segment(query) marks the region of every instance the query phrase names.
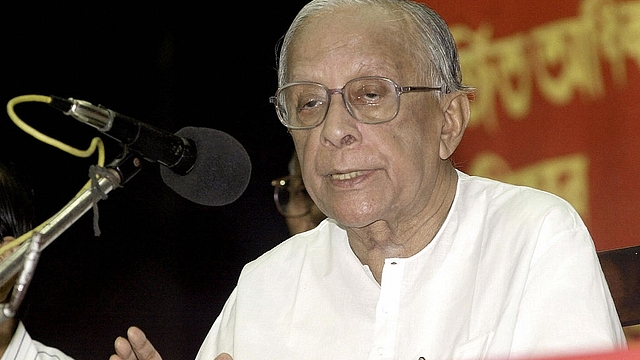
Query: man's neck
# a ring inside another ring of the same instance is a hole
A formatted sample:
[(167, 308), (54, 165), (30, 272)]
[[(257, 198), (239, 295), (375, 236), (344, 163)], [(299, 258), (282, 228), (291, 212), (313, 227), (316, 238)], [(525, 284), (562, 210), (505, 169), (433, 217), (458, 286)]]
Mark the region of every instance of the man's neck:
[(385, 259), (392, 258), (406, 258), (415, 255), (427, 246), (434, 238), (442, 226), (448, 215), (455, 196), (457, 185), (457, 174), (452, 167), (451, 172), (446, 176), (434, 192), (433, 201), (414, 217), (405, 221), (394, 223), (382, 220), (373, 223), (363, 228), (346, 228), (351, 248), (362, 263), (369, 266), (376, 280), (380, 283)]

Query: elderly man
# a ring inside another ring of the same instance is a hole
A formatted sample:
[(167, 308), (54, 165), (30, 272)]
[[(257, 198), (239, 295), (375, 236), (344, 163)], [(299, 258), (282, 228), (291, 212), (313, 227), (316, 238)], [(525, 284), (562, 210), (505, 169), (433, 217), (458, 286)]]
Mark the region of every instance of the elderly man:
[[(311, 231), (290, 238), (245, 267), (234, 290), (202, 346), (197, 359), (270, 359), (479, 359), (609, 350), (625, 346), (623, 333), (588, 230), (574, 209), (562, 199), (545, 192), (466, 175), (454, 168), (450, 158), (460, 142), (470, 117), (469, 96), (474, 89), (462, 85), (456, 46), (443, 19), (425, 5), (399, 0), (318, 0), (307, 4), (294, 20), (282, 43), (279, 71), (280, 87), (272, 99), (281, 121), (290, 131), (298, 154), (307, 191), (327, 219)], [(139, 330), (131, 328), (129, 340), (117, 339), (115, 359), (133, 359), (132, 349), (148, 352), (138, 358), (159, 357)]]

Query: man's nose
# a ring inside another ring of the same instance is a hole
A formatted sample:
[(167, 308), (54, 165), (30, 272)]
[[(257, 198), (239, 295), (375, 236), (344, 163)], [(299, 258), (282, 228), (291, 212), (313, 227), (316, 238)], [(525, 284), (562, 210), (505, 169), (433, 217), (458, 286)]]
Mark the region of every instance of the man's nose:
[[(325, 119), (322, 125), (322, 141), (326, 144), (330, 144), (336, 147), (340, 147), (350, 145), (355, 141), (361, 137), (357, 125), (357, 121), (350, 112), (345, 101), (343, 93), (341, 89), (335, 89), (328, 92), (331, 98)], [(332, 95), (340, 95), (338, 98)]]

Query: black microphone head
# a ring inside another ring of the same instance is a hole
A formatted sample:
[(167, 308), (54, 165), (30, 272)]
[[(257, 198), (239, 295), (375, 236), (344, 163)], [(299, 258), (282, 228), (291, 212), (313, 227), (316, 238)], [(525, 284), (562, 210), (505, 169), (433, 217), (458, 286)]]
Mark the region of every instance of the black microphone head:
[(193, 168), (187, 175), (180, 175), (174, 172), (169, 168), (162, 166), (160, 168), (162, 178), (165, 184), (180, 195), (189, 200), (202, 205), (213, 206), (222, 206), (233, 202), (241, 196), (248, 185), (251, 173), (251, 161), (245, 149), (237, 140), (227, 133), (217, 130), (208, 128), (186, 127), (179, 130), (176, 135), (193, 140), (196, 145), (197, 156)]

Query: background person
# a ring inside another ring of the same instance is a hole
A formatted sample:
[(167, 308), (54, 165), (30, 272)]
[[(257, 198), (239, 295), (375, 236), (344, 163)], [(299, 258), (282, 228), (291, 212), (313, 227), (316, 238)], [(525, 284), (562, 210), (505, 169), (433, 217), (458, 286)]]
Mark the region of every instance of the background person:
[[(4, 164), (0, 164), (0, 238), (3, 246), (14, 240), (21, 235), (31, 230), (34, 225), (34, 213), (33, 194), (30, 188), (26, 186), (25, 181), (19, 178), (17, 174)], [(2, 360), (47, 360), (51, 359), (64, 360), (72, 360), (73, 359), (57, 349), (46, 346), (39, 342), (32, 339), (21, 321), (14, 317), (0, 322), (0, 355)], [(3, 304), (9, 300), (16, 278), (0, 287), (0, 298)], [(0, 263), (13, 252), (10, 250), (0, 255)]]
[(274, 199), (276, 207), (280, 214), (284, 216), (290, 235), (294, 235), (314, 228), (326, 217), (318, 208), (310, 197), (304, 186), (300, 165), (297, 155), (294, 151), (288, 165), (289, 175), (276, 179), (271, 182), (274, 187)]

